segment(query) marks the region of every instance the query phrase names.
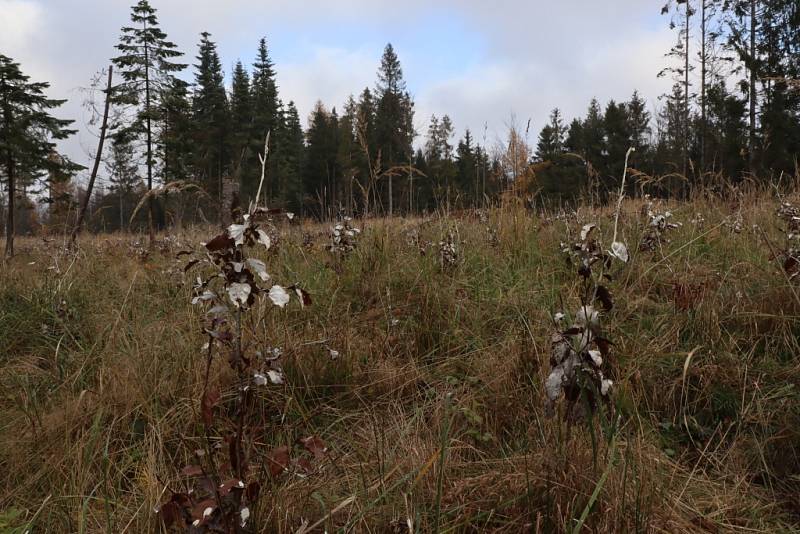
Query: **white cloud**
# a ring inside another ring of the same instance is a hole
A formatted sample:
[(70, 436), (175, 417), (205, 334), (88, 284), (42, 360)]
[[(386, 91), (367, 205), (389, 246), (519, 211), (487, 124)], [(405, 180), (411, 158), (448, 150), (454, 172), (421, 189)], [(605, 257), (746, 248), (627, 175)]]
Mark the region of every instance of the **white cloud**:
[(32, 0), (0, 0), (0, 11), (3, 15), (0, 19), (0, 49), (8, 50), (27, 45), (36, 35), (41, 33), (42, 8), (38, 3)]
[[(224, 68), (229, 71), (236, 59), (251, 65), (259, 37), (266, 35), (275, 61), (282, 100), (295, 100), (304, 122), (317, 99), (340, 110), (349, 93), (357, 96), (365, 86), (373, 87), (383, 44), (394, 42), (416, 102), (416, 127), (424, 135), (430, 114), (450, 114), (460, 134), (467, 125), (481, 141), (484, 122), (488, 125), (487, 143), (502, 137), (512, 111), (523, 125), (531, 117), (531, 138), (535, 137), (553, 107), (559, 106), (567, 119), (584, 113), (593, 95), (602, 101), (627, 99), (635, 87), (652, 103), (669, 83), (655, 78), (674, 37), (658, 14), (658, 6), (641, 0), (572, 0), (563, 3), (544, 0), (444, 0), (434, 3), (418, 0), (399, 3), (386, 0), (272, 0), (263, 3), (250, 0), (150, 0), (159, 11), (161, 26), (186, 54), (183, 62), (194, 63), (199, 32), (209, 30), (218, 44)], [(87, 85), (95, 72), (108, 65), (122, 25), (128, 24), (131, 0), (0, 0), (0, 51), (18, 60), (33, 79), (52, 82), (51, 97), (71, 99), (60, 115), (78, 120), (76, 125), (83, 133), (63, 147), (75, 160), (85, 163), (95, 141), (85, 127), (86, 114), (81, 107), (82, 95), (75, 89)]]
[(305, 120), (318, 99), (329, 109), (335, 106), (340, 113), (343, 105), (350, 94), (357, 98), (363, 87), (373, 85), (379, 55), (373, 51), (361, 50), (350, 51), (340, 48), (321, 47), (316, 49), (310, 59), (285, 63), (279, 66), (279, 89), (284, 101), (294, 100), (298, 107), (302, 123), (306, 124)]

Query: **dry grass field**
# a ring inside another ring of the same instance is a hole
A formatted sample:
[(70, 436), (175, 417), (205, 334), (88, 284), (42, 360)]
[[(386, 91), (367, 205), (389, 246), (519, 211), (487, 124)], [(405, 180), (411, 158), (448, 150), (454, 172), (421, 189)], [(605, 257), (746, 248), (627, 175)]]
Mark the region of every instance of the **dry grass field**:
[[(352, 221), (361, 231), (351, 252), (331, 253), (330, 225), (280, 221), (269, 248), (256, 251), (275, 284), (302, 286), (313, 302), (302, 307), (295, 297), (283, 308), (257, 295), (240, 333), (254, 360), (280, 348), (280, 379), (259, 381), (248, 391), (246, 419), (240, 415), (243, 379), (222, 352), (212, 355), (208, 378), (204, 302), (193, 303), (193, 282), (204, 267), (182, 272), (189, 258), (178, 252), (199, 249), (220, 230), (199, 227), (162, 236), (149, 254), (145, 236), (83, 236), (77, 251), (67, 252), (58, 237), (19, 239), (17, 257), (0, 268), (0, 532), (131, 533), (166, 531), (159, 511), (173, 494), (198, 495), (198, 479), (229, 479), (231, 435), (246, 437), (248, 514), (246, 528), (255, 532), (797, 532), (800, 528), (800, 298), (791, 257), (785, 255), (792, 214), (779, 216), (781, 201), (772, 193), (751, 193), (728, 199), (698, 198), (688, 202), (656, 202), (649, 208), (679, 225), (652, 239), (652, 219), (641, 199), (623, 203), (618, 240), (627, 244), (631, 260), (615, 263), (606, 283), (614, 305), (601, 313), (604, 332), (613, 343), (602, 366), (614, 383), (607, 405), (567, 418), (564, 399), (557, 401), (553, 418), (544, 413), (556, 312), (575, 314), (584, 283), (562, 253), (562, 243), (577, 243), (582, 226), (592, 222), (608, 248), (614, 228), (614, 207), (538, 215), (510, 208), (417, 219)], [(192, 532), (209, 532), (202, 504)], [(220, 398), (207, 400), (206, 380), (216, 388)]]

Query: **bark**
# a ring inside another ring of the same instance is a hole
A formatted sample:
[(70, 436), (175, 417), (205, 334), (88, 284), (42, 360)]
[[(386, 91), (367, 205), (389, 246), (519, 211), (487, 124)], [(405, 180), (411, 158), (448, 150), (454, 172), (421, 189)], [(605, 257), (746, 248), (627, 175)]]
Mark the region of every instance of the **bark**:
[(6, 160), (6, 169), (8, 180), (8, 207), (6, 230), (6, 238), (5, 255), (7, 259), (13, 257), (14, 253), (15, 218), (15, 189), (14, 162), (12, 157), (9, 153)]
[(706, 108), (706, 93), (707, 61), (708, 56), (707, 45), (707, 0), (701, 0), (702, 4), (701, 23), (701, 123), (700, 156), (700, 172), (702, 177), (705, 170), (705, 152), (707, 131), (706, 124), (707, 115)]
[[(148, 177), (147, 181), (148, 185), (148, 195), (152, 190), (152, 170), (153, 166), (152, 151), (152, 132), (150, 111), (151, 107), (150, 81), (149, 78), (149, 49), (146, 41), (144, 45), (145, 63), (145, 102), (146, 124), (146, 160)], [(148, 202), (149, 247), (152, 249), (155, 242), (154, 217), (154, 205), (152, 195), (149, 195)]]
[(750, 73), (749, 110), (749, 128), (748, 151), (748, 163), (750, 172), (753, 173), (755, 169), (756, 111), (756, 83), (757, 79), (756, 70), (756, 4), (757, 0), (751, 0), (750, 5)]
[(102, 156), (103, 148), (107, 131), (112, 88), (112, 84), (113, 66), (109, 66), (108, 72), (107, 87), (105, 91), (105, 100), (104, 111), (96, 155), (87, 188), (77, 220), (71, 236), (70, 247), (74, 246), (78, 234), (81, 230), (93, 189)]

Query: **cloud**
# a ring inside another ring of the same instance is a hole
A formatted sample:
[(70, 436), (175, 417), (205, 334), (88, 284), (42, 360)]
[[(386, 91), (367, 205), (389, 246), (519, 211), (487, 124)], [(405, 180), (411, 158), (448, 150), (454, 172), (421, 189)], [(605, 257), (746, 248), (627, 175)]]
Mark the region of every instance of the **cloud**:
[[(652, 103), (669, 83), (655, 77), (674, 38), (654, 6), (640, 0), (573, 0), (559, 3), (543, 0), (457, 0), (392, 2), (388, 0), (272, 0), (266, 3), (249, 0), (152, 0), (164, 30), (186, 55), (184, 63), (193, 63), (200, 31), (209, 30), (218, 44), (222, 62), (228, 73), (237, 59), (251, 65), (259, 38), (266, 35), (277, 71), (281, 99), (295, 101), (304, 121), (318, 99), (340, 110), (349, 93), (357, 96), (365, 86), (374, 87), (381, 52), (386, 42), (392, 42), (400, 57), (409, 87), (416, 101), (416, 128), (424, 135), (430, 114), (450, 114), (460, 134), (468, 125), (480, 142), (486, 123), (488, 144), (502, 136), (512, 111), (521, 123), (532, 120), (531, 138), (535, 137), (553, 107), (559, 106), (567, 119), (584, 113), (593, 95), (602, 101), (627, 99), (636, 87)], [(84, 95), (77, 89), (88, 85), (93, 75), (108, 64), (119, 36), (119, 28), (128, 23), (131, 0), (0, 0), (0, 49), (17, 60), (34, 79), (51, 81), (51, 97), (70, 99), (59, 114), (75, 120), (81, 134), (62, 147), (76, 160), (84, 163), (96, 140), (86, 127), (87, 114), (80, 105)], [(194, 71), (190, 68), (183, 77), (191, 81)]]
[(40, 29), (42, 16), (42, 8), (38, 3), (32, 0), (0, 0), (0, 12), (4, 13), (0, 21), (0, 48), (7, 50), (23, 46), (38, 34)]

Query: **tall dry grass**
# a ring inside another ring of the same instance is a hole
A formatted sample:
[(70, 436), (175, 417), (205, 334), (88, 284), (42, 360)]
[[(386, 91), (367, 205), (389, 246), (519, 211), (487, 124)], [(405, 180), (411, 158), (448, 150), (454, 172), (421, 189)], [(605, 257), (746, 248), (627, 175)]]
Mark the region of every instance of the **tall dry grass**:
[[(328, 252), (328, 227), (310, 224), (287, 226), (267, 262), (277, 279), (302, 281), (314, 300), (313, 307), (271, 313), (264, 327), (273, 345), (283, 348), (286, 385), (263, 395), (260, 446), (269, 449), (308, 435), (319, 435), (330, 449), (324, 462), (312, 475), (286, 474), (270, 479), (256, 517), (261, 532), (296, 532), (303, 524), (317, 532), (572, 532), (583, 516), (583, 532), (788, 532), (800, 530), (800, 365), (797, 336), (800, 326), (800, 305), (756, 223), (776, 247), (784, 241), (773, 195), (753, 192), (731, 202), (709, 197), (661, 206), (684, 224), (653, 252), (636, 252), (636, 245), (647, 230), (639, 201), (625, 201), (618, 233), (633, 255), (623, 277), (610, 283), (617, 304), (603, 319), (616, 344), (610, 366), (615, 385), (614, 401), (621, 423), (614, 435), (544, 417), (544, 380), (547, 375), (553, 312), (576, 300), (580, 288), (560, 252), (560, 242), (586, 222), (596, 222), (607, 241), (615, 226), (613, 208), (537, 215), (514, 209), (490, 211), (484, 222), (477, 216), (364, 221), (356, 249), (342, 258)], [(133, 236), (87, 236), (75, 255), (33, 238), (19, 241), (20, 255), (0, 270), (0, 532), (158, 532), (155, 508), (170, 491), (189, 487), (179, 472), (203, 438), (198, 416), (204, 366), (198, 310), (173, 254), (212, 235), (202, 228), (165, 239), (149, 256)], [(454, 267), (443, 267), (438, 246), (451, 232), (458, 257)], [(211, 370), (227, 388), (222, 402), (235, 396), (234, 374), (221, 362)]]

